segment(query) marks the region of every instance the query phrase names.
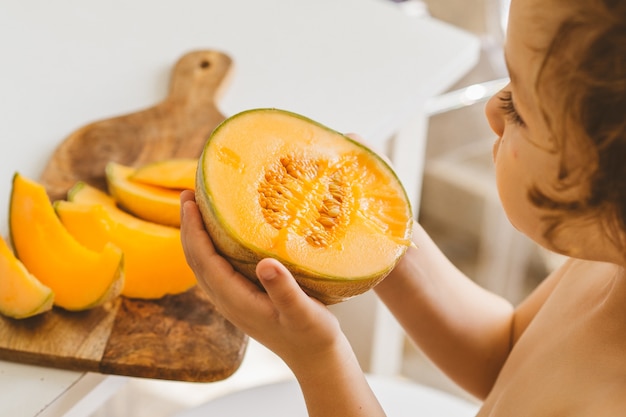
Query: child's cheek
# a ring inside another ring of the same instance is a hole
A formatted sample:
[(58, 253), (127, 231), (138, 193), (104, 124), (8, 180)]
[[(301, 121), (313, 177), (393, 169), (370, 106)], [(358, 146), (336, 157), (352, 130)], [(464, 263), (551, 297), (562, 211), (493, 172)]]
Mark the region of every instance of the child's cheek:
[(516, 163), (518, 162), (521, 150), (519, 148), (519, 141), (517, 140), (511, 140), (506, 143), (505, 150), (506, 154), (507, 152), (507, 158)]
[(513, 160), (517, 160), (518, 159), (518, 155), (520, 150), (518, 145), (519, 141), (514, 137), (504, 143), (503, 150), (503, 151), (507, 153), (507, 158), (509, 158)]

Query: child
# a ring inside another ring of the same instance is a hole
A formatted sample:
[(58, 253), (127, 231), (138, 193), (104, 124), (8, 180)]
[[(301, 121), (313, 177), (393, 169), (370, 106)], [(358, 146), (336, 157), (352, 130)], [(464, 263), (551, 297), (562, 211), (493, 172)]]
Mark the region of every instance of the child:
[[(546, 248), (571, 257), (525, 300), (517, 307), (477, 286), (452, 265), (417, 224), (413, 235), (417, 248), (410, 248), (396, 268), (375, 290), (417, 344), (453, 381), (484, 402), (478, 416), (626, 416), (626, 155), (626, 2), (618, 0), (512, 0), (505, 51), (511, 82), (488, 103), (486, 111), (491, 127), (498, 136), (493, 152), (498, 188), (502, 203), (512, 225)], [(191, 191), (182, 194), (182, 238), (188, 261), (219, 311), (236, 325), (279, 355), (293, 371), (303, 391), (310, 416), (383, 416), (383, 412), (365, 380), (353, 352), (333, 315), (322, 305), (304, 294), (281, 263), (266, 258), (257, 265), (257, 273), (266, 293), (238, 274), (216, 253), (204, 228)]]

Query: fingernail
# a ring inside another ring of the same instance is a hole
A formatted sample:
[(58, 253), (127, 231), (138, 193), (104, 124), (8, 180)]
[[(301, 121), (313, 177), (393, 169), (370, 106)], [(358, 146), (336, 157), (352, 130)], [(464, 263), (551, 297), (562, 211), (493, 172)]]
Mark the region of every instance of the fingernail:
[(259, 278), (265, 280), (271, 280), (275, 278), (278, 274), (277, 269), (271, 266), (267, 266), (263, 268), (262, 268), (258, 271), (259, 275)]

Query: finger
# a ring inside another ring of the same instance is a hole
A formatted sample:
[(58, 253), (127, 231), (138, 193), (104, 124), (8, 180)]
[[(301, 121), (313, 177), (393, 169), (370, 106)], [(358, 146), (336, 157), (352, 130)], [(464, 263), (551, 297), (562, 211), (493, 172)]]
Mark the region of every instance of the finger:
[(204, 263), (204, 260), (215, 255), (216, 251), (206, 231), (199, 211), (192, 192), (186, 190), (181, 193), (181, 240), (186, 257), (189, 264), (195, 271), (199, 270)]
[(231, 300), (245, 300), (249, 302), (257, 297), (261, 291), (256, 285), (237, 272), (227, 260), (218, 253), (205, 228), (197, 205), (193, 196), (193, 192), (189, 193), (183, 192), (181, 196), (181, 241), (187, 262), (193, 271), (200, 286), (209, 296), (218, 309), (224, 313), (229, 307)]
[[(222, 257), (218, 254), (206, 230), (192, 192), (182, 192), (181, 197), (181, 240), (184, 252), (187, 262), (193, 271), (200, 286), (210, 294), (214, 291), (214, 283), (223, 276), (230, 277), (236, 273), (231, 265)], [(211, 277), (206, 276), (208, 271), (212, 272)]]
[(180, 195), (180, 211), (181, 223), (184, 215), (184, 205), (187, 201), (191, 201), (195, 202), (195, 195), (194, 191), (190, 190), (183, 190)]
[(312, 301), (306, 293), (301, 288), (293, 276), (286, 267), (276, 260), (271, 258), (267, 258), (261, 260), (257, 265), (256, 270), (257, 276), (277, 310), (284, 312), (297, 309)]
[(346, 136), (353, 140), (363, 144), (366, 144), (363, 138), (359, 135), (355, 133), (346, 133), (345, 136)]
[(355, 133), (347, 133), (344, 135), (355, 141), (359, 143), (373, 151), (391, 167), (393, 167), (392, 161), (390, 160), (388, 156), (380, 152), (378, 152), (374, 151), (366, 141), (359, 135)]

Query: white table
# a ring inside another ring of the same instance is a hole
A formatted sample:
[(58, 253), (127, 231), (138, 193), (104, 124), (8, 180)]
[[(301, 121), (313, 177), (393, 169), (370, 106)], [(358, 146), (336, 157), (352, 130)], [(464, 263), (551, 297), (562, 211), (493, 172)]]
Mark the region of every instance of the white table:
[[(308, 415), (304, 398), (297, 381), (290, 379), (234, 392), (205, 403), (176, 413), (171, 417), (209, 417), (213, 416), (228, 417), (253, 416), (258, 417), (303, 417)], [(476, 403), (470, 402), (448, 393), (398, 378), (384, 377), (376, 375), (367, 375), (368, 382), (388, 417), (406, 417), (418, 415), (433, 417), (466, 417), (475, 416), (478, 411), (479, 407)], [(275, 406), (280, 400), (280, 407)]]
[[(241, 0), (237, 1), (187, 0), (179, 2), (161, 0), (57, 1), (3, 0), (0, 4), (0, 203), (0, 234), (7, 237), (8, 200), (14, 171), (37, 179), (54, 149), (69, 133), (89, 122), (150, 107), (165, 97), (173, 63), (186, 52), (197, 49), (216, 49), (228, 53), (235, 62), (232, 78), (218, 103), (225, 116), (253, 107), (277, 107), (300, 113), (339, 131), (360, 133), (377, 150), (389, 151), (387, 140), (394, 135), (392, 154), (395, 166), (417, 206), (421, 180), (425, 119), (421, 109), (427, 99), (445, 90), (476, 63), (480, 44), (475, 37), (430, 18), (406, 16), (395, 4), (384, 0)], [(0, 415), (47, 416), (76, 415), (85, 396), (100, 393), (100, 400), (123, 381), (117, 378), (0, 362)]]

